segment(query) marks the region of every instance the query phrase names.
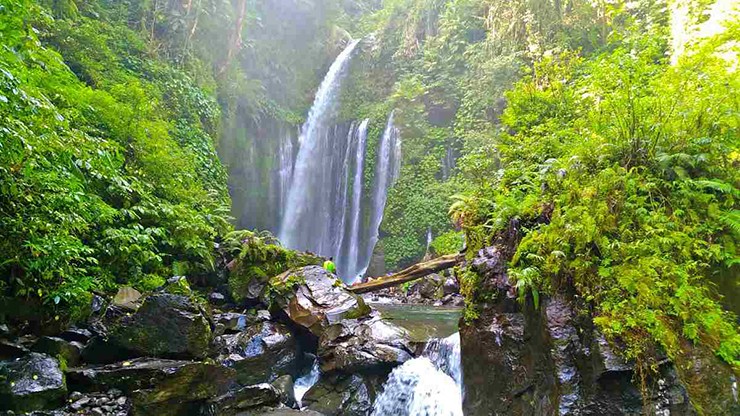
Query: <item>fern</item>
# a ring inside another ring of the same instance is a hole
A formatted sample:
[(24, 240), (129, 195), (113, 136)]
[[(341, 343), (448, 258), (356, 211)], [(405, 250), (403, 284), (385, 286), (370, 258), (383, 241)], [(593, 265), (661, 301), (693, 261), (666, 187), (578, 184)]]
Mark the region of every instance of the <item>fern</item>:
[(740, 210), (734, 210), (725, 212), (720, 215), (719, 219), (725, 226), (736, 234), (740, 235)]

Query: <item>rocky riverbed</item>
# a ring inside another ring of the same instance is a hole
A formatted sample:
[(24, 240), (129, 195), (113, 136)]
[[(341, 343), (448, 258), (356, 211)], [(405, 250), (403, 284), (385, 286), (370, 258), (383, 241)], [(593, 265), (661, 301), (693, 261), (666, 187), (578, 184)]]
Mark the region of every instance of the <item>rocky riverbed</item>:
[(215, 292), (202, 296), (175, 290), (186, 286), (175, 278), (157, 292), (143, 295), (130, 288), (123, 288), (111, 299), (95, 298), (97, 307), (89, 322), (44, 336), (29, 335), (3, 325), (0, 346), (0, 408), (10, 414), (19, 414), (162, 415), (286, 415), (298, 409), (293, 383), (317, 359), (322, 377), (303, 396), (304, 414), (345, 415), (367, 415), (374, 398), (393, 368), (413, 357), (413, 348), (405, 330), (384, 320), (360, 297), (349, 292), (331, 275), (318, 266), (308, 266), (276, 277), (272, 287), (284, 287), (282, 293), (265, 295), (250, 308), (231, 302), (227, 294)]

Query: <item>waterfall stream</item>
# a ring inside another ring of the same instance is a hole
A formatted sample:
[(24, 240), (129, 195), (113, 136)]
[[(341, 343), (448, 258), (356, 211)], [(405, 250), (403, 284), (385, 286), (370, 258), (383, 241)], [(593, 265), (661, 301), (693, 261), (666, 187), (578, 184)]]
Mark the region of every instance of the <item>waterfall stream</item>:
[(429, 340), (421, 357), (410, 360), (393, 370), (384, 386), (383, 391), (376, 399), (373, 409), (372, 416), (462, 416), (462, 399), (460, 349), (460, 339), (458, 332), (446, 338)]
[(289, 158), (293, 153), (292, 140), (280, 145), (278, 161), (279, 165), (280, 205), (283, 209), (280, 224), (279, 238), (289, 248), (311, 251), (323, 256), (335, 258), (338, 274), (347, 283), (351, 283), (366, 270), (377, 242), (388, 191), (399, 174), (401, 155), (399, 132), (393, 123), (393, 112), (388, 118), (384, 132), (380, 140), (370, 199), (363, 198), (369, 118), (349, 125), (336, 122), (342, 83), (348, 71), (350, 61), (359, 41), (351, 41), (339, 55), (331, 66), (320, 86), (307, 119), (301, 130), (295, 163)]
[(369, 242), (365, 256), (367, 261), (361, 273), (365, 273), (368, 264), (379, 238), (379, 228), (381, 224), (386, 203), (388, 190), (399, 175), (401, 159), (400, 154), (400, 141), (399, 132), (394, 123), (394, 112), (390, 113), (380, 144), (378, 152), (378, 163), (376, 164), (375, 177), (373, 188), (373, 196), (372, 211), (370, 215), (370, 233)]

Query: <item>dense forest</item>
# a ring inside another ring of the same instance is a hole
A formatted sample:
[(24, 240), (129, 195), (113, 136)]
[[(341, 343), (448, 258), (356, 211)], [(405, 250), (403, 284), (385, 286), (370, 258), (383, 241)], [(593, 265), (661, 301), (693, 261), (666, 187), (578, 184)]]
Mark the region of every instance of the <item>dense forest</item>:
[[(324, 259), (287, 250), (267, 230), (278, 236), (281, 210), (290, 202), (273, 189), (282, 142), (295, 147), (323, 78), (333, 61), (354, 40), (360, 40), (348, 65), (335, 122), (351, 135), (366, 118), (367, 140), (362, 181), (351, 185), (364, 205), (371, 205), (382, 138), (393, 121), (403, 153), (379, 220), (377, 244), (369, 244), (368, 276), (380, 276), (431, 258), (463, 251), (469, 264), (480, 250), (509, 242), (504, 271), (522, 310), (539, 311), (546, 300), (566, 293), (578, 316), (586, 316), (635, 368), (643, 383), (667, 359), (675, 364), (698, 413), (714, 414), (709, 390), (687, 375), (699, 349), (740, 375), (740, 146), (739, 5), (734, 1), (433, 0), (0, 0), (0, 322), (45, 332), (88, 320), (94, 297), (115, 295), (121, 286), (151, 294), (174, 276), (186, 276), (196, 302), (207, 303), (208, 287), (224, 285), (235, 303), (249, 297), (252, 280), (267, 280), (297, 266), (321, 263)], [(476, 325), (501, 296), (483, 274), (464, 262), (454, 269), (465, 303), (461, 324)], [(302, 281), (282, 281), (267, 290), (271, 306)], [(372, 229), (371, 213), (358, 210), (359, 222)]]

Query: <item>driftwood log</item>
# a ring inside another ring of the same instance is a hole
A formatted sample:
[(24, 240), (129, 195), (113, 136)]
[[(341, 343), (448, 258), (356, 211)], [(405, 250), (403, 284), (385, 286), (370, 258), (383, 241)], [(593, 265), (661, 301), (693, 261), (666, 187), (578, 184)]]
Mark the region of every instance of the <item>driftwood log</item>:
[(403, 270), (397, 273), (371, 280), (365, 283), (354, 284), (348, 289), (356, 294), (360, 294), (395, 286), (424, 277), (430, 274), (438, 272), (453, 267), (464, 260), (464, 254), (458, 253), (440, 257), (424, 262), (418, 263)]

